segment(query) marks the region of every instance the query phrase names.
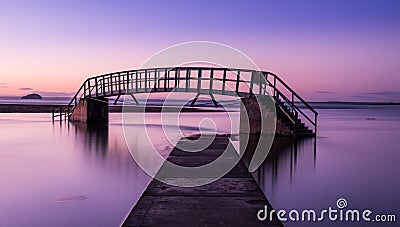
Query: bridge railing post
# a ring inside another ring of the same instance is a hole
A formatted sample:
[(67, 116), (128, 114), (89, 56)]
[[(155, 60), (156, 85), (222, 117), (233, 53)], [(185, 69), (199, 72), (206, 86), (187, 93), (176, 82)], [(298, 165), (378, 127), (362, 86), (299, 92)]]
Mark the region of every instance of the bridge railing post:
[(276, 109), (277, 114), (279, 114), (280, 110), (279, 105), (280, 105), (279, 101), (280, 103), (279, 92), (277, 92), (275, 96), (273, 97), (275, 97), (275, 101)]
[(118, 79), (117, 86), (118, 84), (118, 89), (119, 93), (118, 91), (119, 95), (121, 92), (121, 75), (122, 74), (118, 73), (118, 76), (115, 78)]
[(179, 88), (179, 87), (180, 77), (179, 79), (180, 75), (180, 70), (176, 68), (175, 71), (175, 88)]
[(225, 67), (223, 72), (222, 87), (222, 93), (224, 96), (225, 92), (225, 87), (227, 70)]
[(213, 94), (213, 88), (214, 74), (214, 69), (211, 69), (210, 74), (210, 80), (209, 78), (210, 83), (209, 94)]
[(316, 136), (317, 130), (317, 115), (319, 114), (315, 114), (314, 117), (314, 124), (315, 122), (314, 127), (314, 132)]
[(147, 92), (147, 86), (148, 88), (147, 83), (147, 77), (148, 77), (147, 73), (148, 75), (147, 68), (144, 72), (144, 78), (145, 92)]
[(86, 81), (84, 84), (84, 89), (83, 87), (84, 91), (84, 97), (86, 97)]
[(240, 76), (240, 70), (237, 70), (237, 74), (236, 85), (235, 91), (236, 89), (236, 94), (240, 93), (239, 92), (239, 88)]
[(151, 73), (150, 74), (149, 88), (151, 92), (156, 86), (156, 81), (157, 73), (157, 69), (154, 69), (153, 73), (153, 77)]
[(91, 89), (90, 80), (88, 80), (88, 96), (91, 97)]
[(95, 81), (95, 87), (96, 91), (94, 92), (96, 92), (96, 96), (98, 96), (98, 92), (99, 94), (98, 89), (98, 80), (96, 76)]
[(130, 86), (132, 85), (131, 80), (130, 82), (129, 76), (131, 75), (129, 71), (126, 73), (126, 91), (129, 92), (130, 92), (131, 88)]
[(291, 97), (291, 103), (292, 113), (294, 110), (294, 95), (292, 92)]
[(103, 96), (105, 96), (106, 90), (105, 92), (106, 84), (105, 77), (103, 74), (102, 81), (102, 88)]
[(111, 86), (112, 86), (111, 81), (111, 74), (109, 74), (107, 78), (108, 92), (110, 92), (112, 95), (112, 91)]
[(141, 90), (142, 86), (142, 81), (143, 83), (142, 76), (142, 72), (141, 71), (137, 73), (139, 73), (139, 87)]
[(263, 79), (261, 74), (259, 74), (259, 93), (260, 95), (264, 94), (262, 93), (264, 80)]
[(168, 68), (165, 68), (164, 81), (164, 91), (168, 90), (167, 89), (167, 81), (168, 77), (167, 79), (168, 75), (168, 72), (170, 72), (166, 69)]
[(250, 81), (250, 86), (249, 90), (250, 98), (253, 94), (253, 90), (254, 82), (254, 73), (255, 75), (254, 71), (252, 71)]
[(186, 92), (188, 92), (190, 87), (190, 70), (191, 69), (187, 68), (186, 73)]
[(126, 83), (127, 79), (126, 79), (128, 75), (128, 73), (127, 72), (123, 73), (122, 72), (121, 82), (120, 80), (121, 86), (122, 91), (125, 91), (126, 93), (127, 88)]
[(198, 75), (197, 80), (198, 78), (197, 83), (198, 81), (197, 86), (197, 93), (199, 94), (201, 90), (201, 84), (202, 74), (202, 70), (200, 69), (198, 69)]
[(154, 85), (157, 91), (160, 87), (160, 73), (156, 68), (156, 78), (155, 85)]

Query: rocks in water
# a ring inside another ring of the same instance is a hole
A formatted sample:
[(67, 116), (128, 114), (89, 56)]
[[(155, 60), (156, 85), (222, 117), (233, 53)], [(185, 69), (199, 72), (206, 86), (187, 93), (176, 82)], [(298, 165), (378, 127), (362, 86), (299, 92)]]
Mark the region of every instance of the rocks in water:
[(42, 97), (38, 94), (32, 93), (34, 94), (29, 94), (22, 97), (20, 98), (23, 99), (42, 99)]

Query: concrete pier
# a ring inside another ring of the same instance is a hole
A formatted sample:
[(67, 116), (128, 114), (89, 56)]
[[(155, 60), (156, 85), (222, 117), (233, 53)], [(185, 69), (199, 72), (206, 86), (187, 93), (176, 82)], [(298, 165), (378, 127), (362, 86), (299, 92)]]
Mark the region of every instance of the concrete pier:
[[(259, 221), (256, 213), (266, 205), (270, 211), (272, 209), (267, 199), (251, 175), (242, 161), (239, 161), (229, 173), (213, 182), (202, 186), (192, 187), (182, 187), (172, 186), (155, 179), (149, 185), (124, 222), (122, 226), (283, 226), (274, 215), (272, 220)], [(229, 139), (227, 135), (218, 135), (215, 137), (206, 137), (196, 141), (196, 143), (212, 142), (207, 148), (197, 152), (186, 152), (176, 148), (172, 151), (167, 160), (173, 163), (181, 166), (192, 167), (204, 165), (217, 159), (229, 144)], [(170, 181), (184, 181), (197, 180), (187, 176), (183, 177), (169, 178)], [(159, 177), (168, 177), (163, 164), (156, 176)], [(177, 143), (183, 146), (188, 140), (182, 140)], [(233, 158), (226, 158), (224, 162), (231, 162)], [(235, 152), (231, 152), (230, 155), (239, 155)]]

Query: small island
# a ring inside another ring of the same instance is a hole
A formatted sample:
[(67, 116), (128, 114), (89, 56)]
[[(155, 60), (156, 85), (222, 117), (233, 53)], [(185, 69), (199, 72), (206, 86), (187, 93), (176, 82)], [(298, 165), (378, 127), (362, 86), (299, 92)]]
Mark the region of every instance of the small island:
[(32, 93), (34, 94), (29, 94), (22, 97), (20, 98), (23, 99), (42, 99), (42, 97), (38, 94)]

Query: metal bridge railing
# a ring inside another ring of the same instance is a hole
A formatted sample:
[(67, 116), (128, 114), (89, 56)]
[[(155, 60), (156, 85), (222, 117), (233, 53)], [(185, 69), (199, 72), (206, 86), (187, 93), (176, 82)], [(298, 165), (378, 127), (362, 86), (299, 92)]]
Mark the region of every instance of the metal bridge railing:
[[(214, 95), (214, 94), (244, 97), (250, 97), (254, 95), (264, 95), (268, 94), (274, 97), (276, 103), (282, 102), (286, 104), (290, 111), (289, 113), (294, 121), (298, 118), (302, 120), (316, 132), (317, 126), (317, 117), (318, 113), (303, 99), (279, 77), (273, 73), (246, 69), (242, 69), (203, 67), (175, 67), (173, 68), (160, 68), (140, 69), (110, 73), (86, 79), (71, 100), (65, 110), (61, 109), (59, 116), (64, 114), (65, 118), (69, 118), (75, 107), (81, 98), (97, 98), (139, 93), (160, 92), (168, 92), (172, 91)], [(55, 116), (53, 113), (53, 120)]]

